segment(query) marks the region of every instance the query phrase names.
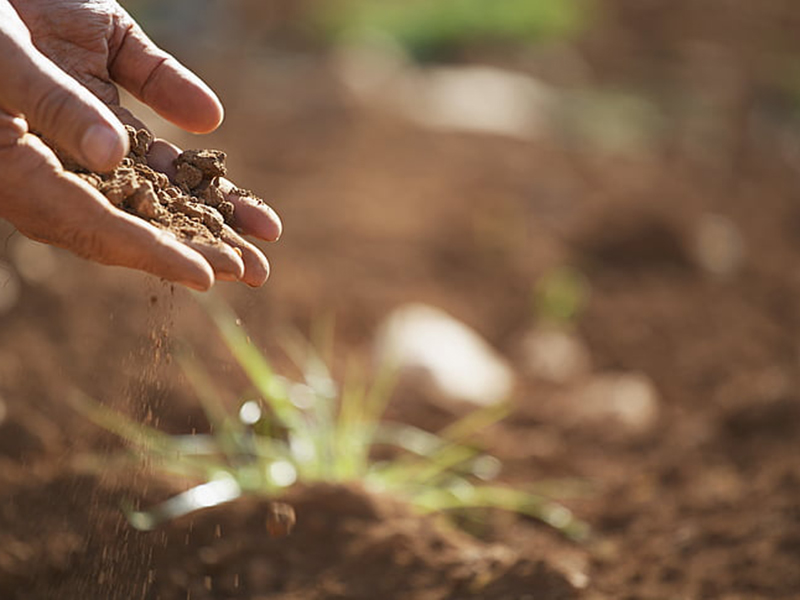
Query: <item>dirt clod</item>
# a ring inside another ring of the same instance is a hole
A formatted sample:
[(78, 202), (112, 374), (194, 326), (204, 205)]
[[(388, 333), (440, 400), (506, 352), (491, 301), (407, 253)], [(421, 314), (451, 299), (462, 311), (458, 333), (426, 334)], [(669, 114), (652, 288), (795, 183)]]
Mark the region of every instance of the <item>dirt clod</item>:
[[(218, 150), (186, 150), (174, 160), (176, 172), (173, 180), (150, 166), (147, 157), (154, 140), (150, 132), (126, 126), (130, 141), (130, 152), (117, 168), (106, 174), (88, 172), (69, 161), (65, 161), (69, 168), (102, 193), (113, 205), (174, 234), (182, 241), (214, 245), (222, 243), (221, 238), (225, 226), (234, 226), (235, 208), (221, 188), (220, 179), (227, 174), (225, 153)], [(255, 198), (250, 191), (233, 189), (234, 194)]]
[(295, 512), (292, 506), (288, 504), (279, 502), (275, 502), (270, 505), (266, 523), (267, 529), (271, 537), (284, 537), (290, 534), (295, 524), (296, 520)]

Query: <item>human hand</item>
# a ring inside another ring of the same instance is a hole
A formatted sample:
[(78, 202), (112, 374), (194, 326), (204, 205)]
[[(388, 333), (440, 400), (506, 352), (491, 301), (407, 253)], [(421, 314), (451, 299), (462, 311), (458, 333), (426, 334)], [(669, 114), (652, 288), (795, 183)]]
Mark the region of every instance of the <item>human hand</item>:
[[(113, 207), (100, 193), (79, 178), (65, 171), (53, 151), (28, 129), (35, 130), (86, 167), (100, 172), (112, 169), (128, 151), (127, 136), (118, 118), (137, 124), (136, 120), (120, 107), (115, 81), (169, 120), (192, 132), (212, 131), (222, 119), (222, 106), (207, 86), (167, 54), (155, 47), (127, 14), (112, 0), (0, 0), (0, 103), (0, 215), (31, 238), (61, 246), (96, 262), (133, 267), (197, 289), (208, 289), (217, 279), (239, 279), (251, 285), (262, 285), (268, 274), (268, 264), (261, 251), (238, 236), (226, 236), (228, 245), (220, 248), (188, 247), (168, 233)], [(269, 241), (279, 238), (281, 223), (271, 208), (246, 198), (229, 195), (236, 208), (236, 229)], [(151, 165), (168, 172), (176, 149), (162, 140), (153, 145)]]

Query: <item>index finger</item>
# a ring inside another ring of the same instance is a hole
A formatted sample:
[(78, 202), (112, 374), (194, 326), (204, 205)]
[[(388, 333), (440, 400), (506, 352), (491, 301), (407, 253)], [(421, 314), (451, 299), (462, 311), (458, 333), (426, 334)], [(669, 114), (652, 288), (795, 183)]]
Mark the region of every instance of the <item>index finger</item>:
[(151, 107), (162, 116), (185, 130), (196, 133), (206, 133), (218, 128), (224, 117), (224, 111), (221, 103), (215, 94), (202, 80), (169, 54), (153, 43), (141, 28), (123, 9), (119, 8), (115, 25), (120, 39), (115, 42), (116, 50), (109, 65), (109, 72), (114, 81), (120, 84), (138, 99)]

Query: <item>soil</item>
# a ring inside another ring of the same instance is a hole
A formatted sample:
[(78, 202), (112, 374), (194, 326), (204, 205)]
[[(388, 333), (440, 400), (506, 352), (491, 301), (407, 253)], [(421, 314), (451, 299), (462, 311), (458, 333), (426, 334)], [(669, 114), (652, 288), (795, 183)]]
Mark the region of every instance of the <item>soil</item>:
[[(333, 312), (337, 321), (337, 370), (353, 355), (366, 361), (380, 320), (400, 302), (423, 301), (442, 307), (474, 327), (511, 361), (521, 378), (513, 412), (504, 423), (485, 432), (482, 443), (504, 462), (503, 482), (546, 490), (593, 526), (589, 542), (574, 543), (534, 520), (497, 511), (452, 522), (416, 514), (396, 499), (370, 494), (354, 485), (298, 488), (280, 500), (293, 507), (297, 522), (289, 537), (270, 537), (271, 500), (244, 499), (193, 515), (146, 534), (129, 528), (119, 508), (124, 502), (150, 506), (189, 485), (121, 467), (119, 440), (89, 424), (64, 401), (73, 387), (171, 433), (205, 432), (209, 426), (169, 353), (175, 339), (193, 347), (231, 405), (248, 390), (244, 377), (217, 339), (207, 318), (188, 294), (140, 275), (85, 263), (59, 251), (45, 253), (5, 228), (0, 257), (11, 276), (0, 294), (18, 293), (16, 304), (0, 314), (0, 598), (14, 600), (81, 599), (388, 599), (791, 600), (800, 598), (800, 211), (798, 203), (798, 124), (782, 69), (797, 64), (799, 8), (786, 2), (732, 3), (726, 0), (606, 0), (600, 24), (574, 44), (520, 57), (473, 50), (482, 62), (514, 66), (569, 86), (633, 87), (658, 99), (664, 120), (656, 139), (631, 151), (609, 151), (586, 142), (548, 138), (529, 142), (421, 129), (379, 109), (362, 107), (341, 90), (330, 60), (294, 38), (249, 53), (220, 50), (195, 67), (223, 94), (228, 120), (209, 145), (227, 149), (236, 179), (268, 193), (287, 227), (283, 241), (269, 249), (274, 275), (262, 291), (221, 286), (259, 347), (279, 358), (277, 336), (288, 325), (306, 332)], [(571, 331), (589, 349), (589, 371), (557, 384), (530, 373), (522, 349), (526, 335), (542, 326), (531, 293), (540, 277), (565, 264), (582, 271), (592, 293)], [(585, 422), (574, 418), (587, 383), (608, 374), (637, 373), (656, 390), (657, 418), (647, 427), (629, 428), (624, 421)], [(697, 254), (698, 233), (721, 219), (736, 231), (741, 250), (734, 270), (710, 271)], [(412, 387), (391, 399), (390, 417), (435, 430), (454, 415)], [(284, 15), (277, 4), (251, 0), (245, 23), (251, 43), (262, 43), (258, 14)], [(697, 98), (712, 109), (700, 120), (684, 103)]]
[[(221, 188), (219, 180), (227, 174), (225, 153), (218, 150), (185, 150), (174, 161), (175, 176), (171, 179), (148, 164), (148, 155), (154, 139), (151, 133), (143, 128), (138, 130), (126, 125), (131, 149), (119, 166), (109, 173), (88, 172), (68, 159), (64, 160), (67, 167), (104, 194), (113, 205), (172, 233), (186, 243), (211, 245), (222, 244), (226, 238), (225, 225), (232, 226), (235, 208)], [(234, 189), (235, 193), (262, 201), (246, 190)]]

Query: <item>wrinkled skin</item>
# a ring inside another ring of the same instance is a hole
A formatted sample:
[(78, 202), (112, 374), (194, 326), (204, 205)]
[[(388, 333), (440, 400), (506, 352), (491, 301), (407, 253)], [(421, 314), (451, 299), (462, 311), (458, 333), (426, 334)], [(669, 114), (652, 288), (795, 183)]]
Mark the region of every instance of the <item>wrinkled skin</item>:
[[(214, 247), (190, 246), (144, 221), (114, 208), (99, 192), (63, 168), (53, 151), (29, 131), (36, 131), (87, 168), (101, 172), (111, 170), (128, 152), (128, 140), (121, 122), (142, 126), (131, 114), (119, 106), (118, 84), (170, 121), (191, 132), (202, 133), (215, 129), (223, 119), (223, 108), (214, 94), (202, 81), (151, 42), (129, 15), (113, 0), (0, 0), (0, 127), (0, 215), (30, 238), (59, 246), (96, 262), (138, 269), (204, 291), (217, 279), (241, 280), (254, 287), (263, 284), (270, 270), (264, 254), (232, 230), (225, 232), (226, 245)], [(281, 235), (281, 222), (269, 206), (228, 194), (236, 209), (236, 229), (272, 242)], [(154, 143), (148, 158), (151, 166), (170, 174), (178, 149), (162, 139)], [(235, 188), (230, 182), (223, 182), (229, 191)]]

